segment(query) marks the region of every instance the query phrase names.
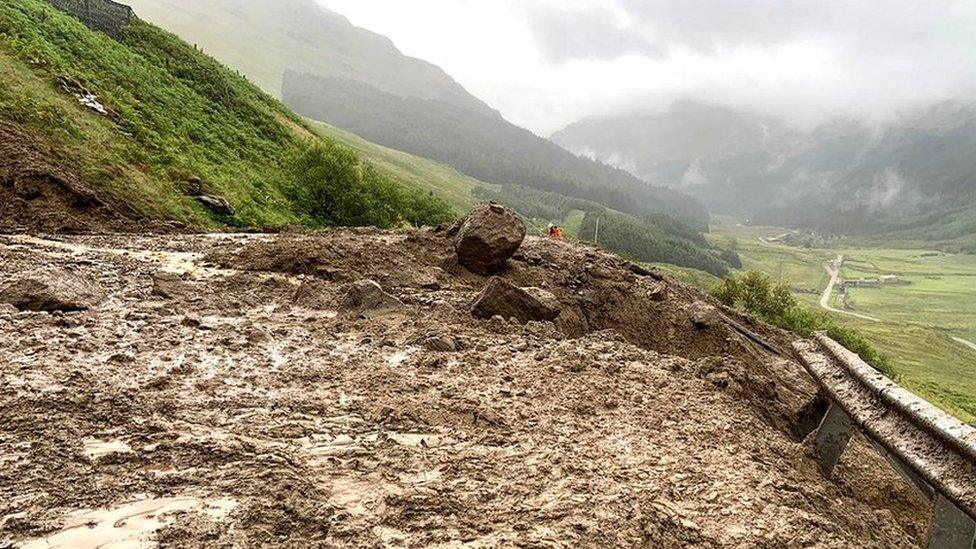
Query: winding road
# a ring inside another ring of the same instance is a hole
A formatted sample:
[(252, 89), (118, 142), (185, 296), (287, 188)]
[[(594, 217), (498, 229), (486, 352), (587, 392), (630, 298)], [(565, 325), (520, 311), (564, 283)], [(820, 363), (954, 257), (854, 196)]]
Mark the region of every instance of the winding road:
[(820, 306), (828, 311), (836, 313), (855, 317), (874, 322), (882, 322), (878, 318), (835, 308), (830, 306), (829, 302), (835, 286), (839, 280), (842, 266), (844, 261), (844, 255), (838, 255), (837, 259), (824, 265), (825, 269), (830, 276), (830, 280), (820, 299)]
[[(824, 265), (825, 269), (830, 276), (830, 280), (820, 299), (820, 306), (825, 310), (836, 313), (855, 317), (874, 322), (883, 322), (879, 318), (843, 310), (832, 307), (829, 303), (834, 288), (839, 281), (844, 259), (844, 255), (839, 255), (836, 259)], [(957, 337), (949, 336), (956, 342), (976, 351), (976, 343)]]

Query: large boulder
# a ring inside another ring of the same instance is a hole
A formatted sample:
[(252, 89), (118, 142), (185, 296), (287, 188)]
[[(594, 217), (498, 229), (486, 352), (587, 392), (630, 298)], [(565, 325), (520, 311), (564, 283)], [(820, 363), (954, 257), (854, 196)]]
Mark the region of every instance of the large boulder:
[(51, 269), (28, 275), (12, 281), (0, 287), (0, 303), (7, 303), (22, 311), (43, 311), (52, 312), (56, 311), (69, 312), (85, 310), (96, 306), (106, 298), (105, 294), (95, 282), (88, 278), (64, 269)]
[(499, 204), (487, 203), (476, 206), (472, 211), (460, 224), (455, 237), (455, 248), (459, 264), (473, 272), (484, 275), (489, 275), (497, 272), (503, 268), (506, 262), (520, 247), (526, 235), (526, 229), (524, 224), (514, 211)]
[(346, 311), (365, 311), (394, 309), (401, 306), (402, 302), (395, 297), (385, 292), (376, 281), (365, 279), (349, 284), (345, 289), (340, 305)]
[(497, 316), (507, 319), (514, 318), (523, 324), (532, 321), (554, 321), (560, 314), (561, 307), (558, 300), (549, 292), (536, 288), (523, 289), (495, 276), (477, 298), (471, 310), (471, 314), (478, 318), (487, 319)]

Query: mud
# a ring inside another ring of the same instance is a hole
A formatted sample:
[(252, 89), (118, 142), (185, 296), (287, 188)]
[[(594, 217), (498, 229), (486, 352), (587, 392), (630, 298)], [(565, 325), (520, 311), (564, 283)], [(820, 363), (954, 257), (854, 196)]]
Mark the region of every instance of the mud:
[[(792, 359), (761, 349), (709, 313), (717, 304), (666, 276), (637, 269), (592, 248), (530, 238), (500, 276), (520, 286), (542, 288), (558, 298), (564, 312), (552, 323), (473, 319), (468, 309), (488, 280), (456, 266), (448, 237), (435, 231), (388, 232), (360, 229), (309, 235), (198, 235), (31, 238), (0, 236), (0, 280), (37, 267), (69, 268), (98, 282), (108, 297), (93, 310), (73, 313), (24, 313), (0, 305), (0, 548), (84, 539), (86, 544), (128, 543), (135, 546), (552, 547), (914, 547), (923, 538), (927, 508), (866, 444), (856, 439), (831, 480), (823, 479), (804, 439), (815, 403), (814, 385)], [(372, 278), (404, 306), (384, 311), (342, 311), (338, 305), (348, 282)], [(790, 336), (735, 316), (778, 347), (789, 348)], [(167, 271), (165, 296), (153, 291)]]
[(41, 231), (51, 233), (138, 232), (174, 232), (186, 228), (170, 223), (147, 219), (111, 196), (86, 183), (66, 154), (37, 138), (29, 131), (0, 119), (0, 232)]

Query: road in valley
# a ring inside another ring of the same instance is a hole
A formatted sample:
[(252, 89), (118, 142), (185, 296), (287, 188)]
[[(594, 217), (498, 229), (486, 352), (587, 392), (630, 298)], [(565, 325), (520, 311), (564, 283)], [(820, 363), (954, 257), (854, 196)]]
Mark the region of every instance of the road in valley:
[(956, 337), (952, 337), (953, 340), (961, 344), (966, 346), (975, 351), (976, 351), (976, 343), (960, 338)]
[(839, 280), (840, 274), (844, 259), (844, 255), (838, 255), (837, 259), (824, 265), (825, 269), (830, 276), (829, 282), (820, 299), (820, 306), (828, 311), (836, 313), (855, 317), (874, 322), (881, 322), (880, 319), (866, 315), (838, 309), (830, 306), (829, 302), (835, 286)]

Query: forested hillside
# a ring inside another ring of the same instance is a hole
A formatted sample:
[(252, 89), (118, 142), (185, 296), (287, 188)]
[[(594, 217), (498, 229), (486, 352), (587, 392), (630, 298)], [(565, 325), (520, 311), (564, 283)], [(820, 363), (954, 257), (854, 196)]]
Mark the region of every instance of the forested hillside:
[(349, 130), (371, 141), (450, 164), (463, 172), (490, 183), (527, 186), (600, 203), (608, 207), (632, 214), (667, 213), (704, 226), (708, 218), (707, 212), (700, 202), (678, 192), (649, 185), (624, 171), (574, 155), (556, 145), (502, 119), (458, 108), (443, 102), (398, 96), (383, 92), (365, 83), (339, 78), (331, 78), (288, 72), (284, 78), (283, 100), (299, 113)]
[[(641, 227), (624, 238), (606, 238), (602, 244), (647, 262), (671, 262), (723, 275), (730, 265), (699, 234), (709, 217), (700, 203), (676, 192), (650, 186), (623, 171), (574, 156), (555, 145), (507, 122), (457, 85), (438, 69), (400, 54), (387, 39), (352, 26), (347, 20), (307, 0), (288, 0), (280, 3), (207, 0), (186, 4), (163, 0), (136, 0), (137, 13), (174, 26), (183, 36), (241, 70), (274, 94), (279, 87), (265, 84), (288, 65), (331, 78), (291, 75), (307, 79), (313, 85), (333, 82), (322, 91), (309, 86), (302, 113), (331, 124), (297, 121), (298, 126), (329, 137), (360, 152), (374, 169), (349, 171), (350, 162), (343, 160), (334, 168), (343, 175), (361, 174), (368, 183), (377, 176), (429, 194), (410, 193), (402, 202), (406, 222), (443, 218), (440, 199), (461, 213), (479, 199), (493, 199), (508, 204), (528, 218), (538, 217), (543, 228), (547, 222), (573, 222), (572, 233), (589, 239), (595, 236), (579, 233), (587, 213), (609, 212), (602, 218), (609, 235), (615, 235), (613, 226)], [(305, 215), (324, 215), (313, 203), (341, 190), (331, 187), (308, 192), (308, 173), (314, 181), (327, 180), (326, 173), (297, 160), (280, 173), (290, 184), (292, 198), (311, 205)], [(551, 205), (569, 201), (578, 205), (569, 212)], [(345, 156), (327, 150), (317, 161)], [(290, 88), (289, 97), (298, 101), (299, 88)], [(351, 208), (362, 216), (369, 210)]]
[(670, 185), (702, 198), (713, 212), (745, 215), (761, 223), (812, 228), (822, 231), (913, 245), (934, 245), (953, 251), (976, 251), (976, 159), (971, 152), (976, 145), (976, 105), (956, 100), (907, 112), (883, 122), (871, 123), (853, 118), (834, 119), (806, 131), (780, 121), (723, 108), (684, 101), (663, 114), (630, 114), (583, 120), (553, 135), (553, 139), (567, 148), (627, 168), (649, 181)]
[[(5, 0), (0, 6), (0, 127), (4, 128), (5, 145), (16, 150), (0, 166), (0, 179), (15, 195), (7, 204), (51, 203), (51, 195), (83, 185), (102, 199), (125, 206), (126, 210), (140, 216), (181, 220), (186, 223), (270, 226), (299, 222), (312, 225), (367, 224), (393, 226), (405, 223), (436, 223), (454, 216), (446, 204), (426, 193), (402, 187), (360, 159), (354, 151), (319, 136), (299, 117), (241, 77), (174, 36), (138, 19), (118, 29), (117, 40), (90, 30), (78, 20), (38, 0)], [(18, 188), (28, 180), (34, 186)]]

